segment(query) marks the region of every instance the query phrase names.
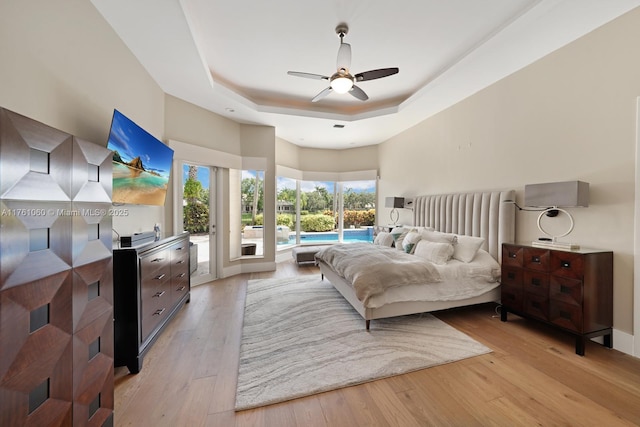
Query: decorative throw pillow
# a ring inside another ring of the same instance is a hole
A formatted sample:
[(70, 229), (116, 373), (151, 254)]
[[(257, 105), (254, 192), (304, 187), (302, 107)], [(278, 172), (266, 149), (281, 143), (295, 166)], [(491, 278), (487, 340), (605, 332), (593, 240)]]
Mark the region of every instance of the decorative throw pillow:
[(388, 232), (380, 231), (377, 235), (374, 240), (374, 244), (383, 246), (392, 247), (394, 242), (392, 235)]
[(447, 263), (451, 258), (454, 252), (454, 248), (452, 244), (448, 243), (442, 243), (425, 240), (420, 240), (415, 247), (414, 255), (432, 263), (442, 265)]
[(400, 227), (395, 227), (391, 232), (391, 234), (393, 238), (395, 247), (399, 250), (403, 250), (402, 243), (403, 240), (407, 234), (407, 233), (411, 230), (402, 226), (398, 226)]
[(455, 244), (457, 237), (455, 234), (446, 233), (435, 231), (427, 230), (421, 231), (422, 239), (434, 242), (443, 243)]
[(402, 242), (402, 247), (405, 253), (413, 254), (416, 244), (421, 240), (421, 234), (416, 231), (411, 231), (407, 233)]
[(485, 239), (480, 237), (466, 236), (462, 235), (458, 235), (456, 244), (454, 244), (454, 249), (453, 258), (463, 262), (467, 263), (471, 262), (480, 248), (484, 243)]

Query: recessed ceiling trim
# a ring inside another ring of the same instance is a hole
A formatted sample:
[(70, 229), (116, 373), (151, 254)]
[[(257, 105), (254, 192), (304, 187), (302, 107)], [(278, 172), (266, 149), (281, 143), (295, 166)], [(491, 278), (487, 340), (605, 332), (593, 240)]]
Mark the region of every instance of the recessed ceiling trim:
[[(224, 108), (232, 108), (236, 111), (230, 119), (236, 122), (273, 126), (277, 136), (295, 144), (302, 140), (306, 146), (341, 148), (378, 144), (411, 127), (582, 36), (587, 33), (640, 5), (640, 0), (525, 0), (503, 1), (516, 18), (496, 23), (494, 31), (456, 59), (425, 85), (396, 105), (365, 112), (343, 109), (339, 100), (328, 99), (325, 107), (338, 106), (331, 112), (310, 111), (303, 108), (280, 108), (252, 101), (212, 79), (208, 66), (203, 67), (203, 53), (205, 46), (195, 40), (193, 25), (186, 13), (193, 4), (213, 5), (203, 0), (90, 0), (164, 92), (225, 117), (231, 117)], [(300, 14), (305, 19), (295, 19), (281, 13), (282, 9), (256, 1), (253, 5), (262, 12), (249, 17), (232, 2), (216, 2), (243, 17), (245, 24), (262, 28), (263, 33), (235, 34), (230, 43), (274, 38), (273, 52), (260, 52), (265, 58), (253, 58), (235, 50), (249, 67), (258, 67), (277, 55), (292, 54), (301, 61), (294, 66), (315, 71), (316, 67), (335, 57), (335, 33), (321, 34), (322, 28), (333, 27), (339, 21), (348, 22), (354, 31), (348, 36), (358, 50), (353, 59), (367, 61), (367, 50), (377, 52), (391, 37), (387, 35), (364, 30), (370, 20), (388, 19), (388, 12), (400, 17), (403, 12), (432, 7), (436, 9), (449, 7), (449, 3), (438, 0), (401, 0), (402, 4), (391, 11), (376, 2), (367, 3), (353, 17), (342, 2), (328, 3), (324, 12), (315, 14), (296, 0), (275, 0), (279, 6), (291, 6), (291, 12)], [(411, 36), (416, 28), (399, 26), (393, 33), (403, 37), (392, 42), (395, 49), (387, 50), (390, 64), (380, 64), (379, 57), (374, 55), (369, 63), (354, 65), (358, 70), (378, 66), (396, 65), (405, 70), (396, 60), (402, 60), (401, 53), (428, 56), (428, 42)], [(286, 35), (283, 42), (282, 27), (309, 39), (315, 55), (308, 55), (306, 50), (292, 52)], [(324, 120), (350, 122), (349, 127), (342, 132), (335, 132)], [(315, 43), (322, 49), (326, 41), (331, 53), (318, 59)], [(476, 12), (483, 13), (476, 0), (469, 2)], [(282, 78), (286, 78), (286, 70), (294, 65), (282, 65)], [(374, 99), (375, 81), (367, 88)], [(272, 76), (259, 76), (261, 82), (270, 80)], [(251, 87), (252, 82), (241, 82), (242, 87)], [(519, 3), (520, 13), (513, 12)], [(491, 4), (500, 5), (496, 0), (491, 0)], [(334, 21), (327, 24), (328, 15)]]

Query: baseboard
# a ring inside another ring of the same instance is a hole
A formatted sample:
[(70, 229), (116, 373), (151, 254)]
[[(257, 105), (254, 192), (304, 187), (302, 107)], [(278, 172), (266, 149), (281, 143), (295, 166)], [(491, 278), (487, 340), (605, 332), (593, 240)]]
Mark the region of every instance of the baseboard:
[(230, 277), (238, 274), (247, 273), (263, 272), (274, 271), (276, 270), (276, 263), (272, 261), (267, 262), (251, 263), (243, 263), (228, 267), (222, 269), (222, 278)]
[(640, 355), (634, 354), (634, 336), (628, 333), (615, 329), (613, 329), (613, 348), (626, 354), (636, 357), (640, 357)]

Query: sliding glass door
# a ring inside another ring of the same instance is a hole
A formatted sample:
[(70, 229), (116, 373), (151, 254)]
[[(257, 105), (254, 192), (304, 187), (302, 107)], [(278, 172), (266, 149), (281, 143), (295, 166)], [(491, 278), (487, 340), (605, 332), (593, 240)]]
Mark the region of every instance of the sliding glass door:
[(216, 269), (216, 256), (215, 193), (215, 177), (216, 167), (199, 165), (183, 162), (181, 169), (181, 187), (182, 191), (181, 204), (183, 230), (190, 232), (191, 273), (191, 284), (196, 285), (211, 281), (217, 278)]

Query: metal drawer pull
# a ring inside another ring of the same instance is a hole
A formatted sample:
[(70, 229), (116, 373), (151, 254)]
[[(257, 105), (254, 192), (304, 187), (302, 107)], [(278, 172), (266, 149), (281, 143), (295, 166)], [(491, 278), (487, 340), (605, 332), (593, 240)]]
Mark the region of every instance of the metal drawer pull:
[(182, 273), (177, 277), (182, 278), (186, 275), (186, 273)]
[(508, 278), (513, 280), (514, 278), (515, 280), (515, 273), (511, 272), (510, 271), (507, 275)]
[(165, 294), (166, 291), (161, 291), (163, 292), (157, 292), (157, 293), (152, 296), (154, 297), (160, 297)]
[(508, 255), (509, 258), (516, 258), (517, 256), (517, 254), (513, 252), (509, 252)]
[(535, 263), (540, 263), (540, 257), (538, 256), (532, 256), (531, 261)]
[(156, 310), (153, 314), (153, 316), (160, 315), (164, 312), (166, 308), (164, 308)]
[(176, 264), (180, 264), (184, 263), (184, 260), (181, 260), (176, 263)]
[(571, 293), (571, 288), (563, 285), (561, 285), (560, 288), (560, 293), (569, 294)]
[(562, 260), (560, 263), (562, 268), (570, 268), (571, 266), (571, 265), (570, 261), (568, 261)]
[(541, 283), (540, 279), (536, 278), (532, 278), (531, 283), (532, 285), (536, 286), (540, 286), (541, 284)]
[(155, 278), (155, 279), (160, 280), (164, 278), (166, 274), (165, 275), (164, 273), (160, 275)]
[(182, 286), (179, 288), (175, 290), (177, 291), (182, 291), (186, 289), (186, 286)]
[(184, 247), (180, 247), (176, 248), (176, 250), (182, 250), (183, 248)]
[(150, 261), (152, 262), (159, 262), (163, 260), (163, 258), (156, 258), (152, 260)]

